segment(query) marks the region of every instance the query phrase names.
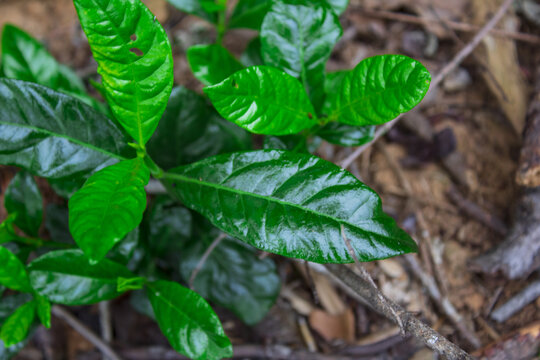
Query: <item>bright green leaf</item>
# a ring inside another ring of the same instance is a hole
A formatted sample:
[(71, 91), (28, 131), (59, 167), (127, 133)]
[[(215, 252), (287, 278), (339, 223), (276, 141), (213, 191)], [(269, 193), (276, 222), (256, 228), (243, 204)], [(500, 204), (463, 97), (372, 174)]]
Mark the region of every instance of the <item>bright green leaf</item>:
[(36, 301), (37, 309), (37, 314), (39, 319), (43, 326), (47, 328), (51, 328), (51, 304), (45, 297), (38, 295), (37, 294), (35, 301)]
[(306, 0), (302, 1), (289, 1), (276, 1), (272, 6), (271, 10), (265, 17), (261, 27), (261, 53), (266, 65), (272, 66), (282, 69), (289, 74), (300, 79), (302, 83), (308, 91), (316, 110), (320, 110), (324, 97), (325, 66), (335, 44), (342, 34), (342, 30), (337, 15), (327, 6), (323, 3)]
[(239, 0), (229, 21), (229, 28), (247, 28), (255, 30), (259, 30), (264, 17), (272, 5), (272, 0)]
[(23, 264), (13, 253), (3, 246), (0, 246), (0, 264), (3, 264), (0, 267), (0, 284), (17, 291), (26, 292), (31, 291), (28, 275)]
[(32, 175), (24, 171), (20, 171), (15, 176), (10, 183), (6, 191), (4, 203), (9, 214), (16, 214), (14, 224), (16, 225), (28, 235), (37, 237), (39, 228), (42, 222), (43, 216), (43, 201), (36, 183)]
[(98, 261), (104, 258), (108, 251), (131, 231), (137, 227), (141, 221), (146, 205), (146, 193), (143, 187), (149, 182), (150, 172), (141, 158), (126, 160), (101, 170), (90, 177), (81, 190), (75, 193), (69, 201), (69, 225), (70, 231), (78, 245), (91, 260)]
[(394, 220), (383, 212), (379, 196), (348, 172), (329, 162), (310, 155), (270, 150), (264, 150), (216, 156), (190, 165), (177, 168), (166, 174), (168, 188), (175, 193), (184, 204), (206, 216), (215, 225), (232, 236), (262, 250), (291, 257), (322, 263), (349, 263), (353, 261), (342, 234), (341, 228), (361, 261), (371, 261), (416, 251), (416, 244), (406, 233), (397, 226)]
[(0, 79), (0, 150), (0, 164), (21, 166), (37, 176), (58, 179), (88, 174), (126, 158), (133, 156), (134, 150), (127, 145), (128, 139), (114, 123), (90, 107), (73, 98), (38, 85), (21, 81), (8, 79)]
[(333, 122), (331, 122), (324, 126), (317, 132), (317, 136), (319, 136), (330, 143), (346, 147), (356, 146), (360, 146), (372, 140), (376, 126), (354, 126)]
[(124, 278), (120, 277), (117, 281), (117, 288), (118, 292), (122, 292), (134, 290), (138, 290), (143, 288), (146, 282), (146, 278), (140, 277)]
[(36, 307), (36, 301), (30, 301), (20, 307), (9, 317), (5, 321), (0, 331), (0, 338), (4, 343), (5, 346), (9, 347), (25, 340), (29, 332), (35, 317)]
[(208, 11), (208, 4), (210, 3), (215, 4), (213, 0), (166, 0), (179, 10), (202, 18), (212, 23), (217, 23), (217, 13)]
[(176, 283), (165, 281), (158, 281), (148, 285), (148, 295), (160, 328), (175, 350), (193, 359), (208, 360), (220, 359), (232, 356), (232, 347), (230, 341), (225, 334), (218, 318), (206, 301), (198, 294)]
[(179, 86), (173, 89), (169, 102), (154, 136), (150, 140), (147, 145), (148, 152), (158, 165), (166, 169), (200, 160), (204, 158), (218, 154), (251, 149), (251, 134), (231, 123), (220, 118), (211, 105), (201, 96), (183, 87)]
[(272, 135), (283, 135), (292, 134), (311, 127), (317, 124), (315, 112), (301, 84), (293, 77), (274, 68), (262, 66), (243, 69), (217, 85), (207, 87), (203, 90), (209, 97), (217, 111), (226, 119), (254, 133)]
[(28, 293), (17, 293), (0, 298), (0, 324), (4, 322), (17, 308), (26, 303), (32, 300), (32, 296)]
[(173, 64), (171, 48), (165, 32), (154, 16), (140, 0), (73, 0), (81, 23), (86, 34), (95, 59), (98, 64), (98, 72), (102, 77), (107, 100), (115, 116), (131, 136), (138, 141), (140, 145), (144, 145), (153, 133), (166, 106), (173, 85)]
[(16, 218), (16, 214), (11, 214), (1, 223), (0, 224), (0, 244), (1, 244), (13, 241), (17, 239), (17, 235), (15, 234), (15, 230), (13, 226), (13, 224)]
[(322, 0), (324, 1), (332, 8), (335, 13), (339, 15), (343, 13), (347, 7), (349, 0)]
[(126, 267), (106, 259), (94, 264), (79, 250), (63, 250), (50, 252), (36, 259), (29, 264), (29, 275), (31, 284), (36, 292), (52, 302), (69, 305), (87, 305), (114, 298), (122, 294), (117, 291), (117, 281), (119, 277), (129, 278), (134, 276)]
[(382, 55), (368, 58), (360, 62), (352, 71), (347, 73), (341, 83), (340, 90), (331, 92), (328, 97), (328, 101), (332, 110), (329, 116), (331, 120), (351, 125), (376, 125), (390, 121), (402, 113), (409, 111), (421, 101), (427, 92), (431, 79), (430, 74), (424, 66), (417, 61), (402, 55)]
[[(231, 310), (248, 325), (254, 325), (264, 317), (274, 303), (280, 291), (280, 280), (273, 260), (269, 258), (259, 259), (257, 254), (252, 247), (231, 238), (224, 238), (212, 251), (197, 274), (193, 284), (193, 289), (207, 299)], [(208, 248), (217, 237), (221, 236), (218, 231), (207, 231), (198, 234), (188, 242), (180, 253), (180, 269), (183, 276), (186, 281), (190, 280), (193, 271)]]
[(207, 45), (196, 45), (189, 48), (187, 52), (187, 59), (194, 76), (206, 85), (212, 85), (217, 84), (236, 72), (244, 68), (242, 64), (236, 60), (230, 52), (222, 46), (217, 44), (211, 44)]

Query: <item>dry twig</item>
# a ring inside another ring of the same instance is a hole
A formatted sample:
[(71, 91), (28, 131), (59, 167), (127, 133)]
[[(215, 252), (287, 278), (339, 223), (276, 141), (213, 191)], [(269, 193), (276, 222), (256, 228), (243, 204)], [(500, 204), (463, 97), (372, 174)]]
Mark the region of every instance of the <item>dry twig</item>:
[[(454, 71), (463, 60), (472, 53), (472, 52), (489, 33), (504, 15), (510, 6), (513, 0), (505, 0), (501, 5), (491, 20), (485, 24), (468, 44), (460, 50), (448, 64), (444, 66), (442, 70), (433, 78), (430, 86), (432, 90), (437, 87), (447, 75)], [(401, 113), (398, 117), (378, 128), (375, 133), (372, 141), (358, 148), (340, 163), (341, 167), (348, 168), (364, 150), (370, 146), (381, 137), (387, 133), (401, 119), (402, 115)]]
[(121, 360), (120, 356), (106, 343), (90, 329), (82, 323), (69, 312), (57, 305), (52, 307), (52, 314), (57, 317), (63, 320), (86, 339), (102, 352), (104, 356), (111, 360)]
[(208, 258), (212, 252), (220, 243), (227, 235), (225, 233), (221, 233), (220, 235), (216, 237), (212, 243), (206, 250), (194, 269), (191, 274), (189, 281), (189, 286), (192, 290), (193, 288), (194, 282), (198, 274), (204, 266)]

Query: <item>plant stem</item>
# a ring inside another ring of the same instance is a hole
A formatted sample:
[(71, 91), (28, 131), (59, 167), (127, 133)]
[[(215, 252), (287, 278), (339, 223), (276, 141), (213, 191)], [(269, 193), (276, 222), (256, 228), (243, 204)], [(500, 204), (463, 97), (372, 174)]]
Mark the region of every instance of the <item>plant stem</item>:
[(223, 7), (223, 11), (222, 9), (218, 14), (217, 35), (216, 43), (220, 45), (222, 44), (222, 42), (224, 35), (226, 31), (226, 22), (227, 4), (227, 0), (217, 0), (218, 4)]
[(163, 169), (160, 168), (146, 152), (145, 153), (144, 160), (146, 165), (149, 169), (152, 176), (158, 179), (163, 177), (164, 173)]

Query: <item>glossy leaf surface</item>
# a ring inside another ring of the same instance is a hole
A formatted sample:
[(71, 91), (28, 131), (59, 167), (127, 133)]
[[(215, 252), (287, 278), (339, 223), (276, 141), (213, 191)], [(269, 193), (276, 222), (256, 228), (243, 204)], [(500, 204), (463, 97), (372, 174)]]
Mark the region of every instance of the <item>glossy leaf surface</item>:
[(9, 79), (0, 79), (0, 164), (21, 166), (37, 176), (48, 178), (62, 178), (85, 175), (134, 155), (134, 151), (127, 145), (128, 139), (114, 123), (92, 108), (71, 97), (35, 84)]
[(335, 122), (331, 122), (320, 129), (316, 134), (330, 143), (346, 147), (362, 145), (372, 140), (374, 135), (375, 127), (370, 125), (366, 126), (352, 126)]
[(141, 158), (123, 161), (99, 171), (91, 176), (80, 190), (73, 195), (69, 201), (69, 225), (70, 231), (78, 245), (90, 259), (97, 261), (101, 260), (113, 246), (121, 240), (131, 231), (137, 227), (142, 220), (142, 216), (146, 206), (146, 194), (144, 187), (149, 181), (150, 174), (148, 169)]
[(176, 168), (167, 175), (169, 189), (177, 194), (184, 204), (209, 218), (214, 225), (233, 236), (262, 250), (286, 256), (322, 263), (349, 263), (353, 261), (341, 233), (341, 227), (361, 261), (371, 261), (416, 251), (416, 244), (405, 232), (397, 227), (396, 222), (382, 211), (381, 200), (375, 192), (356, 179), (353, 175), (331, 163), (313, 156), (282, 151), (263, 150), (217, 156), (187, 166)]
[(0, 246), (0, 264), (3, 264), (0, 268), (0, 285), (3, 285), (10, 289), (23, 292), (27, 292), (31, 291), (28, 275), (22, 262), (10, 251), (5, 246)]
[(282, 69), (293, 76), (299, 78), (308, 91), (316, 110), (320, 109), (324, 96), (325, 65), (335, 44), (341, 35), (342, 31), (337, 15), (327, 6), (323, 3), (315, 1), (276, 1), (272, 6), (271, 10), (265, 17), (261, 27), (261, 51), (265, 64)]
[[(244, 322), (249, 325), (254, 325), (263, 318), (274, 303), (280, 291), (280, 280), (273, 260), (269, 258), (259, 259), (253, 248), (229, 237), (223, 239), (207, 258), (194, 280), (193, 289), (207, 299), (233, 311)], [(207, 249), (217, 237), (222, 236), (219, 231), (208, 231), (204, 233), (199, 233), (186, 244), (180, 253), (180, 269), (183, 277), (187, 282), (191, 277), (192, 273)]]
[(219, 359), (232, 356), (232, 347), (230, 341), (225, 335), (219, 319), (205, 300), (198, 294), (176, 283), (165, 281), (158, 281), (148, 285), (148, 295), (160, 328), (175, 350), (193, 359), (204, 359), (208, 360)]
[(208, 7), (209, 3), (215, 4), (213, 0), (168, 0), (169, 4), (170, 3), (179, 10), (202, 18), (212, 23), (217, 23), (217, 15), (215, 11), (208, 11), (212, 9)]
[(4, 201), (5, 207), (9, 214), (15, 214), (14, 224), (22, 230), (28, 235), (37, 237), (39, 228), (42, 222), (43, 216), (43, 201), (36, 183), (32, 175), (24, 171), (20, 171), (15, 176), (10, 183), (6, 191)]
[(365, 59), (356, 66), (353, 71), (347, 73), (341, 83), (340, 90), (330, 93), (328, 99), (331, 109), (329, 116), (331, 120), (351, 125), (376, 125), (390, 121), (402, 113), (409, 111), (421, 101), (427, 92), (431, 78), (429, 73), (423, 65), (417, 61), (402, 55), (382, 55)]
[(98, 72), (102, 77), (107, 100), (116, 118), (133, 138), (143, 146), (152, 135), (166, 106), (172, 88), (173, 78), (173, 64), (171, 48), (166, 33), (146, 6), (139, 0), (73, 0), (81, 23), (86, 34), (95, 59), (98, 64)]
[(20, 307), (10, 316), (4, 322), (0, 331), (0, 338), (4, 343), (5, 346), (9, 347), (25, 340), (30, 330), (32, 324), (35, 317), (36, 305), (35, 301), (30, 301)]
[(272, 4), (272, 0), (239, 0), (229, 21), (229, 28), (247, 28), (255, 30), (259, 30), (264, 17), (269, 10)]
[(35, 291), (53, 303), (58, 303), (68, 305), (85, 305), (111, 299), (120, 295), (117, 289), (117, 277), (129, 278), (135, 276), (122, 265), (105, 259), (96, 264), (91, 264), (89, 259), (79, 250), (63, 250), (50, 252), (36, 259), (29, 264), (29, 274), (31, 284)]
[(51, 328), (51, 303), (46, 299), (42, 296), (38, 295), (37, 296), (35, 300), (36, 304), (36, 311), (39, 319), (43, 326), (47, 328)]
[(176, 166), (193, 162), (211, 156), (224, 153), (251, 149), (251, 135), (244, 130), (220, 117), (204, 98), (189, 89), (180, 86), (173, 89), (170, 100), (154, 136), (148, 142), (147, 149), (152, 158), (162, 167), (168, 169)]
[(212, 85), (217, 84), (236, 72), (244, 68), (242, 64), (236, 60), (230, 52), (222, 46), (217, 44), (211, 44), (207, 45), (196, 45), (189, 48), (187, 52), (187, 59), (194, 76), (206, 85)]
[(206, 87), (204, 91), (208, 95), (217, 111), (226, 119), (254, 133), (272, 135), (283, 135), (295, 133), (311, 127), (317, 123), (315, 112), (304, 89), (298, 80), (293, 77), (274, 68), (263, 66), (258, 66), (242, 70), (234, 74), (222, 82), (213, 86)]

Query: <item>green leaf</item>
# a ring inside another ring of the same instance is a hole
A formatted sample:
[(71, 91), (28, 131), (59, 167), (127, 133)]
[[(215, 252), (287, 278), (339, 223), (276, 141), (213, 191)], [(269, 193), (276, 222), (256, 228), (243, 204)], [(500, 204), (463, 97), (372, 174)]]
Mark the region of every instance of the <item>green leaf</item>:
[(292, 134), (311, 127), (317, 124), (315, 112), (301, 84), (293, 77), (274, 68), (263, 66), (258, 66), (245, 69), (237, 72), (222, 82), (218, 84), (204, 88), (204, 92), (208, 95), (217, 111), (226, 119), (254, 133), (272, 135), (283, 135)]
[(108, 258), (115, 262), (125, 265), (131, 270), (133, 265), (139, 260), (135, 254), (139, 248), (140, 244), (140, 232), (138, 227), (132, 231), (127, 234), (119, 243), (114, 246), (108, 254)]
[(73, 98), (38, 85), (11, 79), (0, 79), (0, 164), (20, 166), (38, 176), (57, 179), (85, 175), (134, 155), (134, 150), (127, 145), (128, 139), (114, 123), (90, 107)]
[(212, 23), (217, 23), (217, 14), (214, 12), (207, 11), (208, 7), (208, 3), (214, 3), (214, 0), (166, 0), (179, 10), (202, 18)]
[(397, 226), (394, 220), (383, 212), (379, 196), (348, 172), (329, 162), (310, 155), (273, 150), (264, 150), (216, 156), (190, 165), (176, 168), (165, 175), (167, 188), (178, 196), (185, 205), (201, 213), (215, 225), (232, 236), (262, 250), (286, 256), (322, 263), (349, 263), (353, 261), (342, 235), (341, 227), (360, 261), (371, 261), (416, 251), (416, 244), (406, 233)]
[[(197, 274), (193, 284), (193, 289), (207, 299), (231, 310), (243, 321), (249, 325), (254, 325), (264, 317), (274, 303), (280, 291), (280, 279), (277, 273), (275, 263), (269, 258), (259, 259), (254, 249), (231, 238), (224, 238), (210, 254)], [(195, 237), (182, 249), (181, 256), (180, 269), (184, 279), (188, 281), (203, 255), (216, 237), (223, 236), (215, 232), (204, 234), (202, 238)]]
[(37, 314), (39, 319), (43, 326), (47, 328), (51, 328), (51, 303), (45, 298), (43, 296), (37, 295), (35, 300), (37, 307)]
[(59, 70), (57, 61), (52, 56), (45, 48), (45, 47), (27, 33), (16, 27), (8, 24), (4, 26), (2, 33), (2, 70), (5, 77), (37, 83), (55, 89), (57, 88), (59, 81)]
[(35, 317), (36, 307), (36, 301), (30, 301), (20, 307), (9, 317), (5, 321), (0, 331), (0, 339), (3, 341), (5, 346), (10, 347), (26, 339), (27, 337)]
[(191, 46), (187, 52), (187, 59), (194, 76), (206, 85), (212, 85), (217, 84), (236, 72), (244, 68), (242, 64), (236, 60), (230, 52), (222, 46), (217, 44), (211, 44), (207, 45), (199, 45)]
[(173, 89), (170, 100), (154, 136), (150, 140), (147, 145), (148, 152), (158, 165), (166, 169), (200, 160), (204, 158), (218, 154), (251, 149), (251, 135), (244, 130), (233, 124), (220, 118), (211, 105), (208, 104), (204, 98), (194, 92), (180, 86)]
[(101, 170), (90, 177), (81, 190), (75, 193), (69, 201), (69, 225), (70, 231), (78, 245), (91, 260), (98, 261), (104, 258), (108, 251), (131, 231), (137, 227), (142, 220), (143, 213), (146, 207), (146, 193), (143, 187), (149, 182), (150, 172), (140, 157), (132, 160), (126, 160)]
[(20, 171), (14, 177), (6, 190), (4, 203), (5, 207), (9, 214), (16, 214), (14, 224), (16, 225), (28, 235), (33, 236), (37, 236), (43, 217), (43, 201), (36, 183), (32, 175), (24, 171)]
[(5, 286), (10, 289), (23, 292), (27, 292), (31, 291), (28, 275), (23, 264), (13, 253), (3, 246), (0, 246), (0, 264), (3, 264), (0, 268), (0, 284)]
[(264, 17), (272, 5), (272, 0), (239, 0), (229, 21), (229, 28), (247, 28), (255, 30), (259, 30)]
[(337, 15), (327, 6), (323, 3), (305, 0), (301, 1), (287, 0), (289, 1), (278, 1), (273, 4), (271, 10), (265, 17), (261, 27), (261, 53), (266, 65), (272, 66), (282, 69), (289, 74), (300, 79), (302, 83), (307, 90), (317, 111), (320, 110), (324, 97), (325, 66), (335, 44), (342, 34), (342, 30)]
[(158, 281), (148, 285), (148, 295), (154, 311), (160, 328), (176, 351), (196, 360), (203, 359), (207, 360), (220, 359), (232, 356), (232, 347), (230, 341), (225, 334), (218, 318), (206, 301), (198, 294), (176, 283), (165, 281)]
[(0, 324), (4, 322), (17, 308), (33, 299), (29, 293), (18, 293), (16, 294), (10, 295), (0, 298)]
[(0, 225), (0, 244), (11, 242), (16, 240), (17, 238), (13, 224), (16, 218), (16, 214), (10, 214)]
[(346, 9), (348, 5), (349, 1), (350, 0), (324, 0), (333, 10), (337, 15), (341, 15)]
[(140, 145), (144, 145), (153, 133), (166, 106), (173, 85), (173, 64), (171, 47), (165, 32), (154, 16), (140, 0), (73, 0), (81, 23), (86, 34), (95, 59), (98, 64), (98, 72), (102, 77), (107, 99), (115, 116), (131, 136), (138, 141)]
[(143, 277), (139, 277), (125, 278), (120, 277), (117, 281), (117, 286), (118, 292), (122, 292), (134, 290), (138, 290), (143, 288), (147, 280)]
[(68, 209), (65, 205), (61, 205), (49, 203), (46, 208), (45, 226), (50, 235), (51, 239), (55, 241), (62, 242), (69, 244), (74, 244), (74, 240), (69, 231), (69, 222), (68, 218), (69, 214)]
[(247, 67), (263, 65), (264, 63), (261, 54), (261, 44), (260, 37), (256, 37), (249, 42), (244, 52), (241, 56), (240, 60), (243, 65)]
[(37, 293), (54, 303), (69, 305), (87, 305), (114, 298), (122, 294), (117, 291), (117, 281), (118, 277), (130, 278), (134, 276), (126, 267), (106, 259), (94, 264), (79, 250), (63, 250), (50, 252), (36, 259), (29, 264), (29, 273), (31, 285)]
[(330, 120), (352, 125), (376, 125), (390, 121), (402, 113), (409, 111), (421, 101), (427, 92), (431, 79), (429, 72), (420, 62), (402, 55), (382, 55), (369, 58), (362, 61), (350, 72), (344, 77), (339, 90), (329, 94), (328, 101), (331, 106), (332, 110), (329, 116)]
[(317, 136), (319, 136), (330, 143), (346, 147), (356, 146), (360, 146), (371, 141), (373, 138), (375, 126), (353, 126), (332, 122), (324, 126), (317, 132)]

